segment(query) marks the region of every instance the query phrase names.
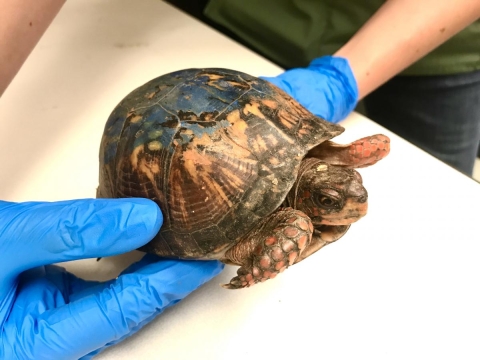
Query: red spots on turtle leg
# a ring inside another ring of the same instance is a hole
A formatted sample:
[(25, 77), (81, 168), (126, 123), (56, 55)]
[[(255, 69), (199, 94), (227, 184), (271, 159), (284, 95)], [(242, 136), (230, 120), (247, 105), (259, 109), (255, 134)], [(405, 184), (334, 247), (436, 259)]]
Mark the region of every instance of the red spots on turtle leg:
[(264, 255), (260, 260), (259, 263), (261, 268), (266, 269), (268, 269), (269, 268), (271, 264), (271, 260), (269, 256), (268, 255)]
[(267, 246), (271, 246), (278, 243), (278, 239), (274, 236), (270, 236), (272, 237), (268, 237), (265, 241), (265, 245)]
[(268, 271), (264, 271), (263, 275), (263, 279), (264, 278), (266, 279), (271, 277), (272, 276), (272, 272)]
[(235, 277), (225, 287), (231, 289), (235, 289), (248, 287), (260, 282), (275, 278), (278, 274), (282, 272), (301, 258), (302, 251), (307, 247), (311, 240), (313, 229), (310, 219), (303, 212), (289, 208), (285, 208), (269, 216), (264, 226), (255, 233), (255, 238), (248, 240), (257, 244), (251, 251), (250, 258), (247, 259), (247, 263), (240, 267)]
[(296, 247), (294, 242), (290, 240), (286, 240), (288, 241), (284, 241), (281, 246), (284, 252), (288, 252), (287, 253), (291, 251)]
[(299, 230), (295, 227), (286, 227), (283, 231), (283, 232), (287, 237), (292, 238), (296, 237), (299, 233)]
[(289, 265), (293, 265), (296, 259), (297, 259), (298, 254), (297, 252), (293, 252), (288, 255), (288, 257)]
[(284, 253), (280, 247), (275, 247), (271, 252), (271, 256), (273, 260), (278, 261), (282, 260), (284, 257), (285, 256)]
[(388, 155), (390, 147), (390, 140), (386, 135), (378, 134), (357, 140), (350, 145), (348, 152), (350, 158), (348, 162), (357, 167), (368, 166), (374, 164)]
[(309, 229), (309, 224), (311, 224), (311, 222), (308, 222), (302, 219), (299, 219), (296, 223), (296, 224), (300, 229), (304, 231), (308, 231)]
[(307, 235), (302, 235), (297, 241), (299, 249), (302, 250), (304, 249), (309, 239)]

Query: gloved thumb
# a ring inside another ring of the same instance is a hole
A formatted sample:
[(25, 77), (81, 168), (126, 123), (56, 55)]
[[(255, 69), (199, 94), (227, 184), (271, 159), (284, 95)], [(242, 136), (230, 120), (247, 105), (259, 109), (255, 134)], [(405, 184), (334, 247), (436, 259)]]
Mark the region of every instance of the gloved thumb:
[[(78, 358), (107, 345), (111, 345), (138, 330), (148, 321), (160, 313), (166, 308), (175, 304), (223, 270), (223, 264), (216, 261), (187, 261), (165, 260), (148, 263), (148, 258), (145, 266), (133, 272), (128, 272), (105, 284), (99, 284), (82, 293), (79, 297), (72, 294), (68, 304), (41, 313), (38, 320), (34, 322), (35, 313), (27, 315), (18, 320), (29, 324), (36, 323), (35, 327), (25, 326), (25, 331), (30, 331), (30, 351), (34, 358), (55, 358), (55, 355), (61, 354), (66, 358)], [(39, 293), (33, 278), (22, 289), (22, 297), (29, 298), (31, 292)], [(23, 309), (14, 309), (20, 313)]]

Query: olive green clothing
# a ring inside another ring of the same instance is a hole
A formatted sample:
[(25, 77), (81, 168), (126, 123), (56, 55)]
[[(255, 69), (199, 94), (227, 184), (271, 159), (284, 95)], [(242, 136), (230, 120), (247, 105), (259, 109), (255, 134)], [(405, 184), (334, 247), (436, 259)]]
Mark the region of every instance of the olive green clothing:
[[(353, 36), (356, 32), (375, 12), (386, 0), (210, 0), (204, 11), (205, 16), (231, 31), (256, 50), (286, 68), (305, 66), (314, 58), (334, 53)], [(480, 21), (477, 21), (410, 67), (403, 73), (410, 75), (445, 75), (472, 71), (480, 69)]]

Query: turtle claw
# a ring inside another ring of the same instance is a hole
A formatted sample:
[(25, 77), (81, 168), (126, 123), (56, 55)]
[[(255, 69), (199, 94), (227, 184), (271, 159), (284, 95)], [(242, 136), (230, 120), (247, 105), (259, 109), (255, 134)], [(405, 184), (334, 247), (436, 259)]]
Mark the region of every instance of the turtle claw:
[(237, 272), (237, 276), (233, 277), (230, 282), (230, 283), (220, 285), (224, 288), (229, 289), (239, 289), (248, 287), (260, 281), (260, 279), (254, 279), (253, 274), (245, 267), (243, 266), (239, 268)]
[[(229, 284), (222, 284), (221, 287), (228, 289), (237, 289), (246, 288), (256, 284), (256, 283), (263, 282), (269, 279), (273, 279), (277, 275), (279, 271), (272, 270), (272, 272), (266, 271), (264, 272), (268, 277), (263, 276), (263, 277), (258, 276), (257, 278), (250, 273), (245, 275), (237, 275), (236, 277), (232, 278)], [(237, 273), (245, 270), (242, 266)]]
[(222, 284), (221, 286), (226, 289), (230, 289), (232, 290), (244, 288), (250, 286), (248, 283), (243, 281), (237, 276), (238, 277), (234, 277), (228, 284)]

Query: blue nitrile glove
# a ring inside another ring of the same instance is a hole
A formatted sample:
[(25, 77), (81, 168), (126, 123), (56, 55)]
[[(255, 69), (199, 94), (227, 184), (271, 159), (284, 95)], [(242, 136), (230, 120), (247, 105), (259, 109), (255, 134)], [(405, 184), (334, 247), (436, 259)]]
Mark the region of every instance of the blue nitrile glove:
[(307, 68), (297, 68), (289, 70), (276, 77), (262, 77), (286, 92), (300, 103), (312, 113), (334, 123), (337, 123), (345, 118), (352, 112), (356, 105), (358, 100), (358, 90), (356, 81), (347, 60), (343, 58), (329, 56), (325, 56), (313, 60)]
[(162, 222), (162, 215), (157, 205), (148, 199), (90, 199), (48, 203), (20, 203), (0, 202), (0, 359), (88, 359), (106, 347), (116, 343), (135, 332), (166, 308), (181, 300), (191, 292), (220, 272), (224, 266), (215, 261), (185, 261), (161, 260), (156, 256), (148, 255), (125, 271), (117, 278), (107, 282), (85, 281), (67, 272), (61, 267), (47, 264), (77, 259), (111, 256), (135, 249), (149, 241), (158, 231)]

